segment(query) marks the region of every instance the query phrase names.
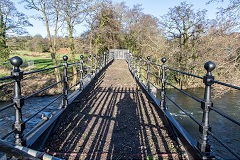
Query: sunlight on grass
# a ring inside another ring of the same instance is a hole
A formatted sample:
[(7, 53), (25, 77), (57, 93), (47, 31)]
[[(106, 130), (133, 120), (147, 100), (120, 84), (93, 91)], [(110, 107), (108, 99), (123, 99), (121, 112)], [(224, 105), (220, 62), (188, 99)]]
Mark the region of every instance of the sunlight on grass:
[[(18, 56), (22, 58), (23, 59), (23, 63), (21, 66), (21, 70), (23, 70), (25, 72), (36, 70), (44, 69), (52, 67), (54, 67), (51, 57), (50, 53), (48, 52), (41, 53), (28, 51), (24, 50), (20, 50), (16, 51), (12, 51), (11, 56), (10, 54), (9, 59), (15, 56)], [(10, 61), (7, 62), (1, 65), (0, 69), (1, 73), (0, 72), (0, 77), (9, 76), (12, 70), (12, 65), (9, 63)], [(63, 63), (62, 58), (62, 56), (65, 54), (57, 54), (56, 56), (58, 60), (58, 65), (60, 65)], [(76, 61), (79, 61), (80, 59), (80, 55), (82, 54), (77, 54), (75, 55)], [(55, 71), (53, 70), (48, 70), (50, 71), (46, 71), (46, 73), (52, 73)], [(67, 62), (72, 63), (74, 63), (70, 60)], [(87, 56), (88, 55), (84, 55), (85, 59)]]

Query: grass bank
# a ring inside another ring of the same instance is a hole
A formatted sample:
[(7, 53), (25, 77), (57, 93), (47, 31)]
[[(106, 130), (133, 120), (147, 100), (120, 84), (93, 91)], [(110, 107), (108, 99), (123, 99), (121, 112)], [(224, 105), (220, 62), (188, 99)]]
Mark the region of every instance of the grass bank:
[[(44, 69), (49, 68), (54, 66), (52, 62), (51, 56), (50, 53), (40, 53), (24, 51), (13, 51), (10, 57), (18, 56), (22, 58), (23, 59), (23, 63), (20, 68), (21, 70), (25, 72), (25, 73), (30, 71)], [(50, 70), (39, 73), (35, 73), (27, 76), (24, 76), (24, 78), (21, 83), (22, 89), (22, 94), (23, 96), (27, 96), (44, 88), (56, 82), (55, 77), (54, 70)], [(0, 101), (6, 101), (10, 100), (13, 95), (13, 84), (14, 86), (13, 80), (8, 80), (10, 81), (0, 81), (0, 95), (1, 99)], [(11, 62), (5, 62), (7, 63), (2, 63), (0, 69), (0, 77), (9, 76), (11, 73), (13, 66), (9, 63)], [(53, 95), (58, 94), (62, 92), (61, 85), (59, 85), (37, 95), (38, 96), (49, 95)], [(57, 54), (57, 57), (59, 65), (62, 64), (62, 56), (65, 54)], [(76, 54), (76, 59), (80, 59), (80, 54), (78, 54), (77, 56)], [(64, 68), (60, 68), (60, 72), (62, 73), (63, 69)], [(70, 76), (71, 72), (71, 69), (68, 70)]]

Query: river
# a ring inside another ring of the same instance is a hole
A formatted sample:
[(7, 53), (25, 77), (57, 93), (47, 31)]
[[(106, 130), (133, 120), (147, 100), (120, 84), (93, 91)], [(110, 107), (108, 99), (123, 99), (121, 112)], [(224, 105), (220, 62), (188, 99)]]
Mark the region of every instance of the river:
[[(210, 111), (210, 124), (212, 128), (212, 132), (237, 153), (240, 154), (240, 127), (228, 120), (219, 115), (215, 111)], [(240, 119), (239, 114), (240, 116), (240, 91), (230, 92), (226, 93), (220, 97), (213, 99), (214, 107), (229, 115), (235, 119), (239, 121)], [(200, 104), (180, 92), (173, 89), (167, 89), (167, 95), (200, 122), (201, 122), (202, 118), (202, 110)], [(170, 112), (177, 120), (190, 134), (195, 139), (199, 139), (200, 135), (199, 132), (198, 125), (195, 123), (187, 116), (181, 111), (171, 102), (167, 100), (168, 109)], [(210, 143), (213, 150), (218, 158), (227, 158), (233, 159), (231, 158), (237, 159), (223, 147), (215, 140), (209, 135), (210, 139), (209, 143)], [(186, 92), (190, 93), (195, 96), (202, 99), (204, 94), (204, 89), (187, 89)]]
[[(23, 121), (26, 120), (42, 108), (46, 105), (48, 105), (56, 96), (44, 96), (40, 97), (35, 97), (25, 100), (24, 105), (22, 109), (23, 119)], [(0, 112), (0, 137), (2, 137), (12, 130), (12, 124), (14, 123), (15, 117), (15, 113), (13, 107), (7, 109), (2, 112)], [(28, 122), (26, 124), (26, 128), (24, 132), (25, 133), (26, 133), (36, 125), (41, 119), (42, 114), (46, 115), (44, 116), (49, 116), (53, 111), (57, 110), (58, 107), (61, 101), (59, 100), (50, 105), (36, 116)], [(1, 102), (0, 104), (0, 108), (4, 106), (5, 105), (9, 104), (9, 102)], [(13, 141), (13, 136), (10, 136), (8, 140), (11, 141)]]
[[(223, 118), (217, 114), (213, 110), (210, 113), (210, 121), (212, 128), (212, 132), (218, 136), (223, 141), (232, 148), (234, 148), (236, 153), (240, 154), (240, 127), (234, 124), (230, 121)], [(234, 118), (239, 121), (240, 119), (240, 92), (227, 92), (220, 98), (213, 99), (214, 107), (215, 107), (226, 113)], [(195, 102), (190, 98), (179, 92), (173, 89), (167, 89), (168, 96), (176, 102), (183, 108), (187, 111), (195, 118), (200, 122), (202, 118), (202, 110), (199, 103)], [(178, 121), (190, 134), (190, 135), (196, 139), (198, 139), (200, 135), (199, 136), (198, 126), (189, 118), (181, 111), (174, 106), (170, 101), (167, 101), (168, 109), (172, 114)], [(42, 107), (50, 102), (55, 96), (44, 96), (42, 97), (35, 97), (30, 99), (26, 101), (23, 110), (24, 117), (29, 117), (38, 110)], [(0, 113), (0, 137), (1, 137), (11, 130), (11, 126), (14, 121), (14, 111), (12, 108)], [(214, 152), (215, 152), (218, 158), (235, 158), (229, 152), (218, 144), (214, 139), (210, 138), (210, 143)], [(30, 128), (37, 124), (41, 119), (41, 114), (49, 115), (52, 111), (56, 109), (60, 102), (59, 101), (52, 105), (51, 105), (28, 123), (27, 124)], [(203, 98), (204, 89), (189, 89), (185, 91), (190, 93), (199, 98)], [(8, 103), (0, 103), (0, 108), (6, 104)], [(11, 136), (10, 139), (14, 139)]]

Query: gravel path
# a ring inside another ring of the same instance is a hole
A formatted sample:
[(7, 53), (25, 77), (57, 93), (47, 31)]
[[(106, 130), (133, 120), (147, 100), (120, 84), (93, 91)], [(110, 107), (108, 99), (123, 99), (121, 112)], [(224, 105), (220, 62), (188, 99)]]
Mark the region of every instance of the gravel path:
[(55, 156), (67, 159), (155, 159), (182, 159), (182, 157), (179, 146), (172, 140), (153, 106), (147, 99), (134, 80), (128, 69), (126, 61), (116, 60), (102, 74), (91, 90), (81, 99), (81, 103), (75, 103), (71, 111), (55, 132), (50, 138), (47, 145), (46, 152)]

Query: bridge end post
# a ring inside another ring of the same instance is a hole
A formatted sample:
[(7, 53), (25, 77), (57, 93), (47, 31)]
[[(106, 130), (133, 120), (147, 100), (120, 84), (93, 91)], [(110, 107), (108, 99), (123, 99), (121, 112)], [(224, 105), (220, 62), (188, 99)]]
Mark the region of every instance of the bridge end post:
[(64, 67), (63, 82), (63, 95), (62, 104), (62, 108), (66, 108), (68, 104), (68, 98), (67, 100), (68, 92), (68, 83), (67, 70), (68, 66), (67, 59), (68, 61), (68, 56), (64, 55), (66, 56), (63, 56), (64, 64), (63, 62)]
[(15, 121), (13, 127), (15, 130), (15, 144), (18, 145), (23, 145), (23, 132), (25, 128), (25, 124), (23, 123), (22, 116), (22, 107), (24, 104), (24, 98), (21, 94), (21, 81), (23, 78), (23, 71), (21, 71), (19, 67), (22, 65), (23, 61), (20, 57), (16, 56), (10, 59), (11, 64), (14, 66), (13, 70), (11, 73), (15, 80), (14, 85), (14, 94), (13, 98), (15, 113)]
[(200, 151), (201, 151), (203, 155), (203, 159), (210, 159), (211, 157), (210, 153), (211, 151), (210, 146), (208, 143), (208, 131), (211, 131), (211, 128), (209, 124), (209, 117), (210, 107), (214, 106), (211, 98), (211, 87), (214, 83), (214, 77), (211, 72), (212, 71), (215, 69), (216, 65), (214, 62), (209, 61), (205, 63), (204, 68), (205, 68), (207, 72), (205, 76), (203, 78), (203, 83), (205, 84), (204, 99), (201, 103), (201, 107), (203, 111), (202, 122), (202, 126), (199, 126), (199, 130), (201, 135), (200, 141), (198, 143), (198, 147)]
[(128, 58), (129, 69), (131, 70), (131, 57), (132, 57), (131, 53), (129, 53)]
[(162, 110), (166, 110), (167, 109), (166, 106), (166, 92), (165, 88), (166, 80), (166, 66), (165, 64), (167, 60), (166, 58), (162, 58), (161, 60), (163, 64), (162, 63), (161, 69), (162, 67), (162, 75), (161, 79), (162, 77), (161, 82), (162, 83), (161, 96), (160, 107)]
[(150, 71), (150, 56), (147, 56), (147, 89), (149, 93), (150, 91), (150, 81), (149, 77)]

